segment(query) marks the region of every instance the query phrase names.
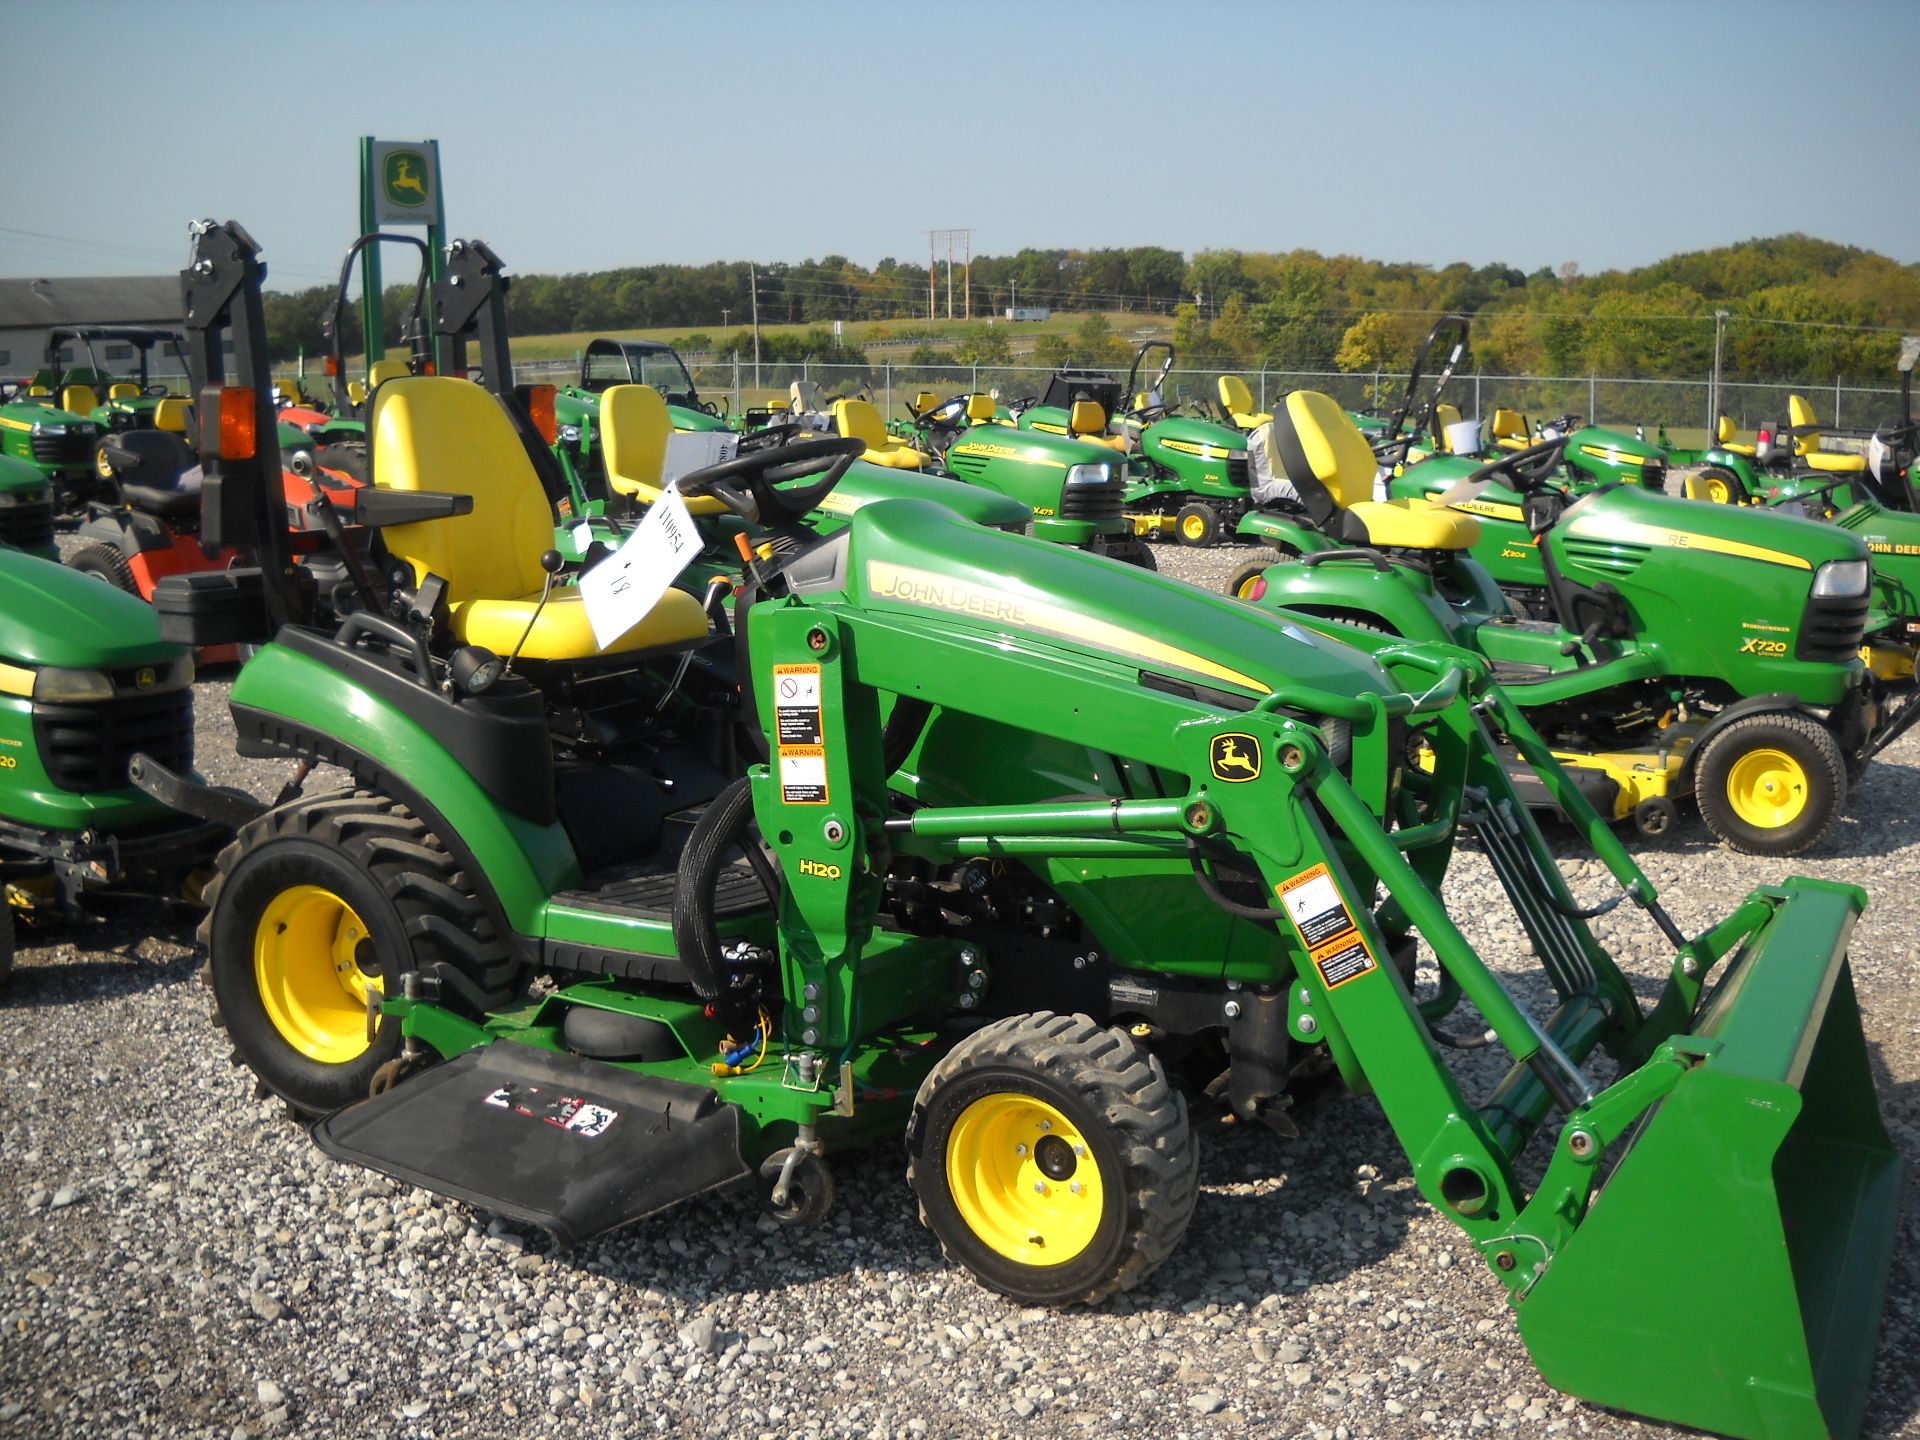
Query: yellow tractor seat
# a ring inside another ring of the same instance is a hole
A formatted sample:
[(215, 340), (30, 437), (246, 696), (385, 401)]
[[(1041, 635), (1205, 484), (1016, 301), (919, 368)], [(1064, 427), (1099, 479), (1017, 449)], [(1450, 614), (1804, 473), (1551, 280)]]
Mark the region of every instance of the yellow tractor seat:
[(1490, 435), (1496, 447), (1509, 450), (1527, 449), (1529, 431), (1525, 419), (1520, 413), (1512, 409), (1496, 408), (1490, 421)]
[(1315, 525), (1331, 537), (1351, 543), (1413, 549), (1456, 550), (1469, 548), (1479, 536), (1476, 518), (1436, 505), (1428, 498), (1377, 501), (1372, 498), (1378, 462), (1369, 443), (1337, 403), (1325, 393), (1301, 390), (1288, 393), (1265, 434), (1272, 470), (1292, 482)]
[(1106, 447), (1122, 453), (1127, 450), (1127, 438), (1123, 435), (1106, 435), (1107, 416), (1103, 407), (1094, 401), (1081, 400), (1073, 402), (1069, 414), (1069, 434), (1073, 439)]
[(1843, 474), (1864, 473), (1866, 469), (1866, 457), (1861, 454), (1814, 450), (1799, 457), (1810, 467), (1820, 472)]
[(870, 403), (856, 398), (836, 400), (831, 408), (836, 431), (840, 436), (860, 439), (867, 447), (861, 458), (884, 467), (905, 470), (919, 470), (927, 458), (905, 441), (888, 435), (881, 417)]
[[(1841, 452), (1820, 451), (1819, 447), (1820, 433), (1816, 431), (1793, 435), (1794, 454), (1811, 468), (1821, 472), (1842, 474), (1863, 473), (1867, 467), (1864, 455)], [(1817, 425), (1817, 417), (1810, 403), (1798, 395), (1789, 395), (1789, 421), (1795, 430)]]
[(86, 415), (99, 406), (100, 402), (94, 388), (85, 384), (72, 384), (64, 387), (61, 392), (59, 408), (74, 414)]
[(189, 402), (183, 397), (168, 397), (158, 401), (153, 412), (153, 422), (156, 429), (183, 435), (186, 433)]
[(407, 363), (403, 361), (382, 360), (369, 367), (366, 388), (370, 391), (376, 390), (383, 384), (392, 380), (406, 377), (409, 373)]
[(1255, 400), (1244, 380), (1234, 375), (1221, 375), (1216, 383), (1220, 404), (1230, 415), (1234, 425), (1242, 430), (1251, 430), (1271, 421), (1272, 414), (1264, 412), (1255, 412)]
[(1718, 417), (1715, 435), (1717, 447), (1730, 453), (1752, 457), (1755, 453), (1755, 445), (1737, 442), (1734, 438), (1737, 433), (1737, 428), (1731, 416), (1723, 414)]
[(1448, 428), (1462, 419), (1461, 413), (1457, 406), (1447, 403), (1435, 405), (1430, 428), (1433, 433), (1436, 453), (1452, 453), (1451, 443), (1448, 436)]
[(916, 392), (911, 404), (911, 408), (914, 416), (918, 417), (937, 407), (939, 403), (939, 397), (934, 392), (926, 391)]
[(50, 397), (51, 392), (47, 386), (35, 384), (28, 387), (27, 393), (29, 397)]
[(349, 379), (346, 386), (349, 402), (356, 407), (363, 404), (367, 398), (367, 388), (364, 383), (356, 379)]
[(967, 396), (966, 413), (969, 422), (976, 424), (991, 422), (997, 415), (997, 405), (992, 395), (985, 393), (977, 393)]
[[(648, 507), (660, 499), (666, 452), (673, 425), (667, 402), (657, 390), (643, 384), (619, 384), (602, 391), (600, 403), (600, 441), (610, 489)], [(726, 509), (717, 496), (701, 495), (685, 498), (684, 502), (693, 515), (713, 515)]]
[(472, 496), (474, 509), (466, 515), (391, 527), (382, 532), (388, 551), (411, 569), (416, 585), (432, 574), (444, 580), (449, 629), (454, 640), (535, 661), (587, 660), (599, 655), (698, 644), (709, 633), (705, 611), (691, 595), (670, 588), (643, 621), (602, 652), (596, 644), (578, 589), (556, 585), (544, 606), (540, 604), (545, 579), (538, 557), (553, 544), (554, 514), (509, 416), (496, 398), (469, 380), (435, 376), (402, 376), (379, 387), (370, 427), (375, 484), (396, 491), (451, 491)]
[(108, 401), (130, 400), (140, 396), (140, 387), (136, 384), (128, 382), (117, 382), (110, 385), (108, 391)]
[(273, 391), (277, 401), (285, 405), (296, 405), (300, 403), (301, 397), (297, 387), (291, 380), (281, 379), (273, 382)]

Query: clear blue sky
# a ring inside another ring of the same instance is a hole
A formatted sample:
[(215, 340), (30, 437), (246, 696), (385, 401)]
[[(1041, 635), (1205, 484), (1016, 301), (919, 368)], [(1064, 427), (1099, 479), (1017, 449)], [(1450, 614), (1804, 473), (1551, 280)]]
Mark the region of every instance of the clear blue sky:
[(645, 262), (925, 255), (927, 227), (973, 226), (976, 252), (1009, 253), (1023, 246), (1311, 249), (1394, 260), (1613, 268), (1790, 229), (1920, 260), (1920, 110), (1911, 97), (1914, 3), (1645, 0), (1509, 3), (1229, 3), (1225, 0), (981, 3), (570, 3), (566, 0), (331, 0), (325, 4), (0, 0), (8, 57), (0, 97), (0, 276), (168, 272), (182, 263), (190, 218), (239, 218), (264, 245), (276, 289), (329, 279), (355, 227), (357, 136), (440, 140), (451, 233), (487, 239), (518, 272), (597, 269)]

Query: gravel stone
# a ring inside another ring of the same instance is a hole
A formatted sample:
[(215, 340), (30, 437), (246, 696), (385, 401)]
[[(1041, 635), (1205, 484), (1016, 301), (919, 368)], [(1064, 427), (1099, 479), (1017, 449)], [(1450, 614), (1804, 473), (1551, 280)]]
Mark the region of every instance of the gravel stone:
[[(1205, 1129), (1196, 1217), (1181, 1249), (1137, 1290), (1100, 1307), (1052, 1312), (1016, 1307), (945, 1263), (916, 1218), (896, 1140), (833, 1159), (837, 1209), (812, 1232), (773, 1227), (750, 1196), (715, 1196), (565, 1253), (529, 1229), (329, 1159), (228, 1061), (229, 1045), (212, 1026), (191, 919), (130, 901), (95, 919), (22, 931), (16, 969), (0, 999), (0, 1255), (0, 1440), (86, 1436), (356, 1440), (369, 1436), (595, 1440), (644, 1435), (1141, 1437), (1193, 1440), (1567, 1435), (1575, 1440), (1680, 1440), (1684, 1433), (1553, 1394), (1530, 1365), (1498, 1283), (1461, 1234), (1418, 1197), (1407, 1161), (1373, 1100), (1347, 1098), (1318, 1109), (1297, 1141), (1234, 1126)], [(1920, 892), (1920, 731), (1878, 756), (1828, 840), (1790, 863), (1738, 856), (1711, 843), (1695, 818), (1637, 853), (1681, 929), (1697, 934), (1754, 887), (1794, 874), (1865, 884), (1873, 898), (1851, 941), (1854, 976), (1888, 1133), (1910, 1163), (1920, 1158), (1920, 952), (1911, 897)], [(1920, 1440), (1920, 1187), (1907, 1185), (1863, 1436)], [(1464, 846), (1445, 880), (1446, 906), (1526, 1008), (1543, 1015), (1552, 1003), (1488, 866)], [(226, 674), (212, 669), (195, 684), (198, 766), (210, 781), (271, 797), (291, 767), (235, 755)], [(1627, 905), (1594, 923), (1646, 1001), (1665, 976), (1659, 936)], [(1162, 570), (1216, 587), (1257, 550), (1160, 547)], [(1581, 905), (1611, 893), (1604, 871), (1553, 829), (1548, 838)], [(1477, 1099), (1499, 1078), (1497, 1056), (1448, 1053), (1464, 1090)]]

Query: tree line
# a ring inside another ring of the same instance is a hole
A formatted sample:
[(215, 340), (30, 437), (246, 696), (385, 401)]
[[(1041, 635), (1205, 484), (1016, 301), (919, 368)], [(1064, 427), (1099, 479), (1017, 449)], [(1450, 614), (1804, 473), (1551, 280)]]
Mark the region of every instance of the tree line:
[[(1702, 376), (1711, 369), (1718, 311), (1727, 378), (1888, 384), (1902, 330), (1920, 330), (1920, 265), (1794, 233), (1674, 256), (1636, 269), (1584, 275), (1573, 264), (1526, 273), (1506, 264), (1432, 266), (1312, 253), (1204, 250), (1190, 257), (1165, 248), (1033, 249), (972, 260), (970, 286), (957, 265), (951, 278), (955, 320), (970, 288), (973, 317), (995, 315), (1011, 305), (1141, 316), (1139, 328), (1170, 332), (1185, 368), (1371, 371), (1404, 367), (1437, 314), (1470, 314), (1474, 364), (1503, 373), (1673, 378)], [(580, 274), (515, 276), (508, 301), (512, 332), (519, 335), (682, 327), (683, 350), (752, 353), (750, 320), (756, 296), (762, 325), (808, 325), (807, 332), (762, 336), (763, 359), (863, 363), (882, 335), (854, 331), (861, 321), (926, 319), (931, 296), (936, 319), (907, 361), (1005, 364), (1023, 338), (1016, 328), (948, 325), (948, 269), (889, 258), (870, 268), (832, 255), (795, 264), (654, 265)], [(268, 296), (269, 339), (277, 358), (324, 352), (318, 321), (330, 291)], [(1031, 343), (1033, 364), (1106, 363), (1130, 350), (1106, 320), (1091, 316), (1071, 333), (1047, 333)], [(385, 307), (393, 343), (407, 296), (396, 286)], [(847, 322), (836, 340), (828, 322)]]

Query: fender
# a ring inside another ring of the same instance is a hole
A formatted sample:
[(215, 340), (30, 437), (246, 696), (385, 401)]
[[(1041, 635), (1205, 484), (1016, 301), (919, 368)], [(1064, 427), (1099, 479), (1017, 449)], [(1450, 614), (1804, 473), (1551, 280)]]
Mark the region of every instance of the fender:
[(1235, 528), (1235, 534), (1263, 541), (1283, 550), (1301, 554), (1337, 548), (1337, 543), (1310, 526), (1304, 519), (1296, 519), (1276, 511), (1256, 509), (1246, 514)]
[(542, 908), (551, 895), (578, 881), (581, 866), (558, 818), (532, 819), (514, 813), (488, 790), (470, 767), (413, 718), (330, 667), (279, 642), (264, 647), (235, 679), (232, 700), (240, 753), (252, 757), (282, 755), (345, 767), (358, 784), (375, 787), (414, 808), (494, 903), (510, 932), (537, 936)]
[(1294, 614), (1335, 638), (1347, 638), (1341, 631), (1326, 631), (1326, 624), (1339, 622), (1335, 611), (1355, 613), (1409, 641), (1436, 641), (1469, 649), (1459, 632), (1462, 624), (1451, 606), (1432, 593), (1430, 580), (1380, 559), (1376, 564), (1349, 563), (1343, 559), (1320, 564), (1282, 564), (1266, 571), (1268, 586), (1260, 605)]
[(1675, 779), (1683, 786), (1690, 786), (1696, 757), (1701, 754), (1712, 737), (1736, 721), (1756, 714), (1781, 712), (1801, 714), (1825, 724), (1824, 717), (1814, 708), (1807, 705), (1791, 692), (1771, 692), (1747, 697), (1725, 708), (1706, 725), (1688, 748)]

